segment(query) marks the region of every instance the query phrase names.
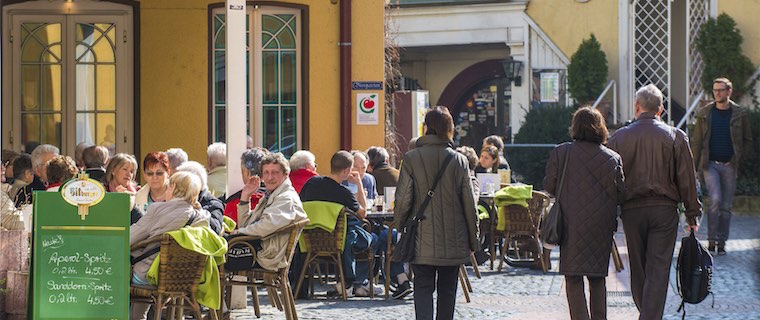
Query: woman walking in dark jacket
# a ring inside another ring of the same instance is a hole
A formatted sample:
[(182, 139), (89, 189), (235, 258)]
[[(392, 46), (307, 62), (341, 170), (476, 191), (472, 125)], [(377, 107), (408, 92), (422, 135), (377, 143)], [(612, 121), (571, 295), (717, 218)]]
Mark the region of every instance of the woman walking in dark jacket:
[[(563, 187), (559, 204), (562, 208), (564, 228), (560, 246), (560, 273), (565, 275), (567, 296), (571, 319), (606, 319), (606, 289), (605, 278), (607, 274), (613, 237), (616, 227), (616, 208), (624, 199), (625, 186), (621, 158), (617, 153), (604, 146), (608, 134), (603, 116), (596, 110), (589, 107), (582, 107), (574, 115), (571, 130), (573, 142), (561, 144), (553, 149), (547, 164), (544, 184), (546, 191), (554, 195)], [(590, 316), (586, 303), (583, 276), (588, 279), (590, 290)], [(558, 185), (564, 162), (568, 157), (563, 186)]]
[[(458, 268), (469, 260), (470, 253), (478, 249), (478, 222), (470, 179), (467, 159), (451, 148), (454, 127), (451, 115), (446, 107), (435, 107), (425, 115), (426, 134), (416, 141), (416, 148), (406, 153), (401, 166), (400, 175), (395, 197), (395, 222), (400, 226), (417, 214), (439, 170), (445, 170), (424, 213), (424, 218), (419, 222), (415, 244), (415, 256), (411, 263), (415, 275), (414, 286), (415, 313), (417, 319), (433, 319), (433, 292), (438, 289), (437, 312), (437, 319), (453, 319), (457, 285)], [(444, 162), (448, 155), (453, 155), (451, 161), (443, 168)]]

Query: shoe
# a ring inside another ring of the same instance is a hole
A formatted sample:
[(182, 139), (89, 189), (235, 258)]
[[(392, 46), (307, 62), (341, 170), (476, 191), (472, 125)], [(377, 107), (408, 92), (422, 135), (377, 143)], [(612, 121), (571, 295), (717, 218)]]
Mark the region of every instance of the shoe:
[[(370, 295), (370, 287), (368, 283), (367, 284), (357, 287), (354, 288), (353, 292), (353, 296), (360, 297), (369, 297)], [(377, 286), (373, 286), (374, 295), (376, 296), (381, 295), (383, 294), (383, 290), (381, 287)]]
[(725, 243), (719, 243), (717, 246), (717, 255), (726, 255), (727, 251), (726, 253), (725, 247)]
[(716, 242), (711, 240), (709, 241), (708, 242), (708, 252), (715, 252), (716, 248)]
[[(334, 285), (334, 288), (331, 289), (327, 291), (327, 296), (330, 297), (340, 297), (342, 293), (341, 286), (339, 283)], [(350, 286), (346, 288), (346, 292), (347, 298), (353, 297), (353, 292), (354, 292), (353, 288)]]
[(404, 298), (413, 292), (410, 281), (405, 281), (405, 282), (398, 286), (397, 290), (392, 294), (392, 298), (395, 299), (402, 299)]

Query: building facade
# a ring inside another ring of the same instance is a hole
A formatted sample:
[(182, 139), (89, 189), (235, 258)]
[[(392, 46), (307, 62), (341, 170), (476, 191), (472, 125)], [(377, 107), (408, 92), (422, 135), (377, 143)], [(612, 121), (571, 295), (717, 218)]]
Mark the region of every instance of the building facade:
[[(107, 146), (111, 151), (133, 153), (139, 158), (147, 152), (175, 147), (186, 149), (192, 159), (204, 163), (206, 146), (213, 141), (225, 141), (225, 2), (217, 0), (101, 0), (2, 1), (2, 147), (20, 151), (26, 143), (49, 143), (59, 146), (64, 154), (73, 155), (76, 144), (86, 142)], [(281, 1), (247, 1), (246, 6), (246, 67), (246, 96), (247, 132), (254, 144), (288, 155), (299, 149), (308, 149), (316, 154), (318, 163), (328, 163), (333, 152), (343, 147), (365, 148), (384, 143), (384, 89), (352, 90), (339, 83), (341, 69), (339, 38), (341, 12), (338, 0), (285, 0)], [(376, 1), (354, 1), (350, 11), (350, 80), (383, 82), (384, 42), (384, 3)], [(356, 120), (357, 94), (376, 93), (377, 124), (360, 125)], [(346, 111), (351, 118), (348, 131), (339, 119)], [(341, 101), (341, 90), (346, 90), (351, 101)]]
[(392, 0), (388, 13), (392, 18), (396, 35), (396, 43), (401, 49), (401, 70), (408, 90), (429, 90), (431, 103), (449, 107), (456, 121), (458, 142), (478, 147), (486, 135), (497, 134), (509, 141), (518, 131), (529, 109), (549, 105), (569, 106), (571, 97), (566, 92), (567, 64), (582, 41), (594, 34), (606, 55), (609, 69), (607, 84), (609, 88), (600, 104), (607, 110), (609, 123), (616, 119), (620, 123), (633, 118), (633, 93), (637, 87), (650, 83), (657, 85), (665, 93), (667, 113), (663, 118), (676, 124), (690, 106), (699, 101), (712, 98), (710, 93), (702, 93), (700, 84), (702, 62), (694, 44), (700, 26), (709, 18), (725, 12), (735, 19), (744, 37), (743, 49), (755, 65), (760, 65), (760, 37), (751, 19), (760, 12), (760, 1), (694, 0), (622, 0), (614, 1), (592, 0)]

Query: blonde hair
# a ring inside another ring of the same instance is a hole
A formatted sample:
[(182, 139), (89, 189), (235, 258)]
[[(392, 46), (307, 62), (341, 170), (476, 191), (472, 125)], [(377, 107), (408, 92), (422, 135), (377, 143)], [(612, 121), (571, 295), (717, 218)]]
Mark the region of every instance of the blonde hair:
[(124, 153), (118, 153), (111, 158), (107, 163), (105, 181), (108, 185), (113, 179), (113, 173), (118, 169), (125, 165), (130, 164), (133, 168), (133, 173), (135, 173), (138, 167), (137, 162), (134, 156)]
[(201, 206), (197, 200), (199, 194), (201, 190), (201, 181), (199, 177), (192, 173), (184, 171), (179, 171), (172, 175), (169, 180), (169, 184), (173, 186), (173, 198), (182, 199), (197, 209), (201, 209)]

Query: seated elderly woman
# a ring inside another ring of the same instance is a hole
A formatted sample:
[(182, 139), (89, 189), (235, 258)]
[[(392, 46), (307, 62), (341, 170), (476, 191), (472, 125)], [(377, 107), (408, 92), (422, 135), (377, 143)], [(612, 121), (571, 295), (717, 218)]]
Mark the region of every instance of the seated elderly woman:
[(133, 155), (122, 153), (118, 153), (108, 161), (106, 169), (105, 182), (104, 186), (107, 192), (126, 192), (134, 195), (139, 190), (139, 186), (135, 183), (134, 178), (137, 167), (137, 162)]
[[(307, 218), (298, 194), (292, 186), (288, 176), (290, 170), (288, 162), (281, 153), (267, 155), (261, 162), (261, 178), (254, 176), (244, 187), (242, 191), (242, 198), (246, 199), (258, 189), (262, 180), (266, 189), (266, 194), (254, 209), (245, 213), (240, 216), (239, 229), (235, 230), (232, 234), (240, 234), (264, 238), (283, 228), (301, 221)], [(288, 265), (286, 248), (289, 234), (280, 234), (282, 235), (269, 237), (263, 240), (254, 240), (253, 246), (256, 250), (256, 263), (264, 269), (275, 270)], [(242, 212), (247, 209), (248, 203), (241, 202), (238, 209)]]
[(59, 155), (53, 158), (47, 163), (46, 172), (49, 184), (48, 185), (46, 191), (58, 191), (62, 184), (66, 181), (74, 177), (78, 174), (79, 170), (75, 162), (71, 157)]
[[(168, 232), (178, 230), (185, 226), (208, 226), (209, 213), (203, 210), (197, 200), (201, 187), (200, 179), (192, 173), (184, 172), (176, 172), (170, 179), (165, 202), (155, 203), (149, 206), (146, 215), (130, 228), (130, 246), (139, 242)], [(132, 283), (146, 285), (148, 284), (146, 276), (151, 265), (158, 255), (156, 253), (133, 263)], [(130, 309), (130, 319), (145, 319), (147, 315), (148, 304), (133, 303)], [(132, 257), (139, 257), (152, 248), (147, 248), (130, 253)]]
[(143, 175), (147, 184), (142, 187), (136, 194), (135, 199), (135, 203), (136, 207), (143, 211), (147, 211), (147, 207), (153, 203), (166, 201), (165, 200), (169, 182), (168, 180), (169, 160), (165, 152), (151, 152), (146, 155), (143, 161)]

